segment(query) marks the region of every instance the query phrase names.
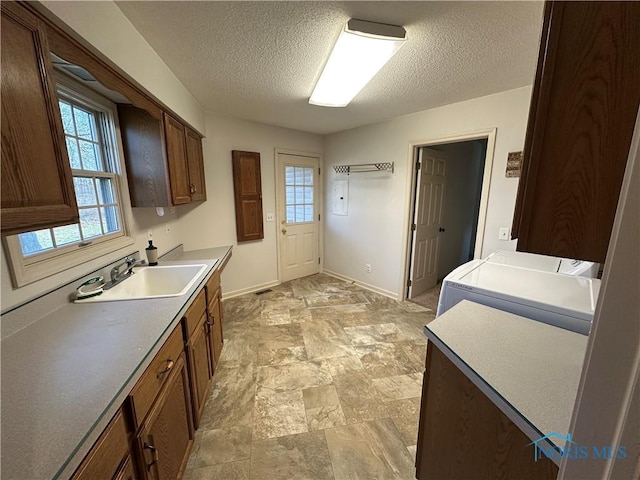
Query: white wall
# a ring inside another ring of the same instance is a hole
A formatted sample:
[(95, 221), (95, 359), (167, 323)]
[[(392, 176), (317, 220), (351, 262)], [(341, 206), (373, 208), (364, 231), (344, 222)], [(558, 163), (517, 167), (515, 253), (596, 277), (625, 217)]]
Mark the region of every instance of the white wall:
[(120, 10), (113, 1), (45, 1), (41, 3), (56, 16), (68, 25), (135, 80), (195, 128), (205, 135), (204, 112), (201, 106), (182, 84)]
[(207, 192), (207, 201), (196, 207), (185, 207), (181, 209), (179, 227), (182, 234), (185, 251), (223, 245), (234, 245), (233, 256), (223, 274), (223, 292), (225, 296), (251, 291), (276, 284), (278, 279), (276, 234), (278, 230), (275, 222), (264, 222), (264, 240), (237, 244), (231, 154), (232, 149), (259, 152), (261, 157), (261, 170), (263, 213), (276, 213), (275, 170), (275, 148), (312, 153), (322, 153), (322, 137), (318, 135), (226, 117), (211, 113), (206, 113), (206, 127), (208, 134), (203, 143)]
[[(348, 216), (331, 215), (327, 204), (324, 243), (324, 269), (331, 271), (396, 295), (401, 295), (404, 271), (404, 252), (403, 231), (408, 212), (406, 208), (407, 176), (411, 154), (409, 144), (429, 141), (448, 136), (497, 127), (497, 135), (482, 256), (498, 249), (515, 249), (515, 242), (498, 241), (499, 227), (510, 227), (514, 209), (518, 178), (505, 178), (507, 153), (523, 149), (531, 91), (531, 86), (513, 90), (412, 114), (381, 123), (326, 136), (324, 141), (325, 185), (330, 188), (332, 180), (345, 177), (332, 171), (331, 165), (382, 162), (395, 162), (395, 174), (366, 173), (350, 175)], [(368, 274), (363, 270), (366, 263), (372, 264), (372, 272)]]

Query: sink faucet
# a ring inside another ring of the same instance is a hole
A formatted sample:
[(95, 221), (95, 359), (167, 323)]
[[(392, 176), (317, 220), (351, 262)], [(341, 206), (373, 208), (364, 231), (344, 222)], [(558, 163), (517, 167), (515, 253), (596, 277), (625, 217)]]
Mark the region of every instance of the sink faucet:
[[(120, 282), (129, 276), (133, 274), (133, 268), (138, 265), (142, 265), (146, 263), (145, 260), (138, 260), (132, 257), (127, 257), (123, 262), (115, 266), (111, 269), (110, 274), (111, 279), (110, 286), (111, 287)], [(127, 267), (122, 271), (121, 272), (122, 267)]]

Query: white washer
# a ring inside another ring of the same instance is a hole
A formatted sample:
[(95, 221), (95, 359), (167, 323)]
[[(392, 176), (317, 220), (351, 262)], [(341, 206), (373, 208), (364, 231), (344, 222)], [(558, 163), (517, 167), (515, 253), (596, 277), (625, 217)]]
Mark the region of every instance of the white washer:
[(437, 312), (437, 317), (464, 299), (587, 335), (589, 334), (600, 287), (600, 280), (586, 277), (568, 275), (539, 269), (550, 264), (539, 264), (538, 269), (528, 268), (535, 259), (519, 256), (519, 261), (528, 266), (508, 264), (509, 261), (500, 261), (495, 255), (482, 260), (475, 260), (458, 267), (443, 280)]
[(595, 278), (598, 272), (599, 264), (587, 261), (569, 259), (522, 252), (510, 251), (495, 251), (484, 259), (489, 262), (515, 266), (549, 272), (555, 272), (570, 275), (575, 275)]

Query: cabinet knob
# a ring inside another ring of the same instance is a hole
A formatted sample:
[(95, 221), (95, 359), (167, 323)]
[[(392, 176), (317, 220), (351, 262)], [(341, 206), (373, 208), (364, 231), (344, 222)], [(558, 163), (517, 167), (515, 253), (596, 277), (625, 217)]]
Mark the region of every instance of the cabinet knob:
[(190, 193), (192, 194), (196, 193), (196, 189), (194, 185), (192, 184), (190, 184)]
[(173, 367), (175, 362), (173, 360), (169, 359), (167, 359), (167, 363), (165, 369), (164, 369), (157, 374), (157, 378), (159, 378), (166, 373), (170, 371)]

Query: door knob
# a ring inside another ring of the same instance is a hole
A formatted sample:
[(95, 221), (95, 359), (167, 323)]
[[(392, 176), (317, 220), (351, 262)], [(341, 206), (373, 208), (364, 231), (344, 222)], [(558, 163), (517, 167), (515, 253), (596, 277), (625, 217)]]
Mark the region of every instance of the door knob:
[(287, 233), (287, 232), (286, 228), (282, 228), (282, 230), (281, 230), (283, 235)]
[(445, 232), (445, 228), (439, 227), (439, 232)]
[(287, 224), (286, 223), (286, 220), (282, 220), (281, 223), (283, 225)]

